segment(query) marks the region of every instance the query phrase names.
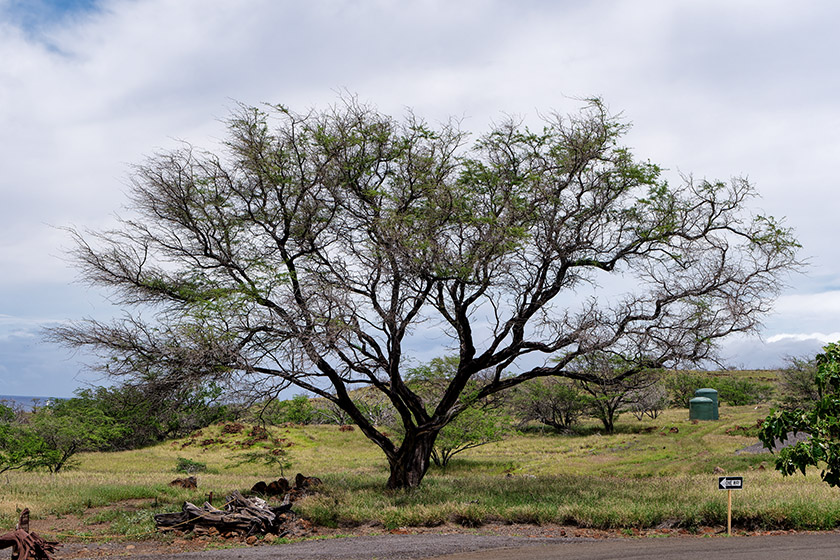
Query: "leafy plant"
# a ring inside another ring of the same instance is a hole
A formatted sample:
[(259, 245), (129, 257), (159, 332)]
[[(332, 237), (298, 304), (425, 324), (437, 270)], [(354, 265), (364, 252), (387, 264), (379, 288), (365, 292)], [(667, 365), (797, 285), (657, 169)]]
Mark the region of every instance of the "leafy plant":
[(47, 468), (51, 472), (56, 473), (63, 469), (73, 466), (73, 456), (80, 452), (105, 449), (129, 430), (129, 426), (120, 424), (101, 410), (84, 399), (73, 398), (57, 401), (51, 405), (38, 410), (30, 419), (31, 429), (43, 442), (39, 449), (39, 466)]
[(816, 370), (816, 385), (819, 398), (811, 409), (779, 410), (768, 416), (763, 425), (759, 437), (766, 447), (772, 449), (777, 439), (785, 440), (788, 433), (808, 432), (811, 438), (781, 450), (775, 464), (776, 469), (786, 476), (793, 474), (798, 470), (804, 475), (808, 467), (821, 467), (820, 477), (830, 486), (840, 486), (840, 343), (832, 343), (825, 346), (822, 352), (815, 357)]

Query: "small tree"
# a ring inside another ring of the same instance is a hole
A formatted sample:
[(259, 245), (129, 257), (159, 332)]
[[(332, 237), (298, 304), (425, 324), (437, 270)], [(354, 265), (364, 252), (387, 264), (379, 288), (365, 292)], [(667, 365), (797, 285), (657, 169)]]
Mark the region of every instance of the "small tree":
[(820, 477), (831, 486), (840, 486), (840, 343), (832, 343), (825, 346), (822, 352), (815, 357), (816, 371), (816, 384), (818, 399), (810, 409), (776, 410), (764, 420), (759, 437), (766, 447), (772, 450), (777, 440), (785, 440), (789, 433), (805, 432), (811, 435), (809, 439), (784, 448), (780, 451), (774, 466), (785, 476), (792, 475), (798, 470), (804, 475), (808, 467), (822, 467)]
[(685, 408), (689, 408), (690, 400), (694, 398), (697, 389), (710, 387), (713, 382), (711, 377), (706, 372), (688, 371), (675, 371), (665, 376), (664, 384), (669, 397), (674, 405)]
[(441, 431), (436, 440), (432, 453), (432, 460), (438, 467), (446, 468), (453, 457), (461, 452), (493, 442), (501, 440), (507, 432), (510, 421), (507, 416), (499, 414), (498, 411), (481, 408), (469, 408), (460, 414)]
[(569, 430), (587, 410), (588, 400), (578, 387), (568, 380), (553, 378), (543, 378), (532, 380), (521, 385), (518, 389), (513, 400), (513, 405), (523, 422), (532, 420), (551, 427), (558, 432), (563, 432)]
[(815, 358), (793, 357), (787, 357), (787, 366), (779, 371), (779, 386), (781, 390), (781, 407), (790, 410), (800, 409), (811, 410), (819, 399), (819, 394), (816, 380), (817, 374), (817, 364)]
[(667, 391), (661, 382), (657, 382), (647, 387), (632, 390), (628, 398), (628, 410), (640, 421), (645, 415), (652, 419), (656, 419), (661, 412), (670, 406)]
[(100, 410), (81, 399), (70, 399), (56, 402), (49, 406), (42, 408), (31, 417), (31, 428), (43, 443), (39, 449), (37, 466), (47, 468), (51, 473), (56, 473), (72, 465), (73, 456), (79, 452), (106, 449), (115, 440), (130, 430), (130, 426), (118, 424), (113, 418), (107, 416)]
[[(500, 403), (496, 398), (477, 399), (481, 376), (478, 376), (464, 392), (461, 398), (465, 408), (441, 430), (434, 442), (430, 459), (438, 466), (445, 468), (453, 457), (459, 453), (501, 439), (505, 433), (510, 421), (508, 417), (498, 411)], [(412, 390), (429, 402), (434, 402), (443, 393), (458, 369), (458, 356), (437, 357), (425, 364), (412, 368), (407, 375), (407, 381)], [(399, 426), (394, 427), (399, 430)]]
[(34, 470), (42, 466), (49, 453), (44, 441), (28, 427), (10, 422), (0, 422), (0, 473), (15, 469)]
[(662, 371), (638, 366), (639, 361), (630, 361), (623, 357), (602, 354), (589, 356), (581, 361), (577, 366), (586, 377), (578, 380), (578, 385), (590, 396), (589, 405), (593, 415), (601, 421), (607, 434), (615, 431), (615, 423), (622, 411), (633, 404), (635, 399), (657, 383), (661, 376)]
[(306, 395), (298, 394), (291, 399), (283, 400), (272, 400), (261, 407), (258, 414), (259, 418), (268, 423), (276, 425), (286, 423), (300, 424), (304, 425), (312, 423), (316, 419), (317, 409)]

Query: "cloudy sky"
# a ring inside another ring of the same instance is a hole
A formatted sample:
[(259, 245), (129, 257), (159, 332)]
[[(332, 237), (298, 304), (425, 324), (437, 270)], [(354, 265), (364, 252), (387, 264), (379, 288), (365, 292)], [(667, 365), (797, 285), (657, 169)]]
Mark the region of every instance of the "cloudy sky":
[(463, 118), (464, 127), (477, 132), (509, 113), (532, 119), (540, 112), (577, 110), (581, 97), (599, 96), (634, 125), (626, 140), (638, 156), (659, 163), (675, 181), (681, 172), (715, 180), (746, 175), (763, 195), (754, 208), (785, 219), (796, 231), (810, 264), (805, 274), (792, 277), (759, 338), (732, 340), (723, 348), (729, 364), (740, 367), (775, 367), (788, 355), (805, 355), (840, 337), (840, 252), (837, 248), (840, 146), (839, 3), (834, 1), (714, 0), (493, 1), (443, 0), (0, 0), (0, 371), (0, 394), (67, 396), (92, 378), (83, 372), (80, 357), (41, 342), (42, 326), (87, 315), (102, 318), (118, 313), (103, 295), (80, 284), (63, 254), (70, 242), (61, 227), (104, 228), (124, 202), (130, 165), (181, 140), (210, 147), (225, 134), (221, 121), (235, 104), (283, 103), (298, 110), (329, 105), (345, 90), (389, 113), (399, 115), (408, 107), (433, 122), (453, 115)]

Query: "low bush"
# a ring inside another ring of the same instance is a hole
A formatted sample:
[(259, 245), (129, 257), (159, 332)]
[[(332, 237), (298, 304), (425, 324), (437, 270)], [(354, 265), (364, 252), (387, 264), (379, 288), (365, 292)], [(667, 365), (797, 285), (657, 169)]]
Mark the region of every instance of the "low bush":
[(200, 472), (207, 472), (207, 467), (206, 463), (193, 460), (187, 458), (179, 457), (177, 460), (177, 464), (175, 470), (176, 472), (188, 474), (194, 474)]

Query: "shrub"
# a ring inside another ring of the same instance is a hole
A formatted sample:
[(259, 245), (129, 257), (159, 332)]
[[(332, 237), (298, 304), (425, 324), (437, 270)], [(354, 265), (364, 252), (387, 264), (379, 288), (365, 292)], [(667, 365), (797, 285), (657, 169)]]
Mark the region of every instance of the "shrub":
[(689, 407), (689, 402), (694, 396), (696, 390), (702, 388), (711, 388), (718, 391), (718, 401), (732, 406), (751, 405), (768, 401), (772, 396), (774, 390), (772, 385), (751, 379), (734, 377), (730, 375), (713, 376), (706, 372), (678, 371), (671, 374), (666, 380), (666, 387), (672, 403), (676, 406)]
[(191, 474), (199, 472), (205, 472), (208, 466), (204, 463), (192, 460), (187, 458), (178, 457), (175, 471), (180, 473)]
[(559, 432), (566, 431), (576, 424), (587, 409), (588, 399), (584, 397), (583, 393), (569, 381), (556, 378), (539, 378), (527, 382), (518, 388), (513, 399), (513, 407), (522, 422), (535, 421), (553, 428)]
[(714, 379), (710, 386), (717, 390), (719, 401), (724, 402), (732, 406), (753, 405), (768, 401), (771, 397), (773, 393), (773, 389), (772, 385), (745, 378), (725, 377)]

